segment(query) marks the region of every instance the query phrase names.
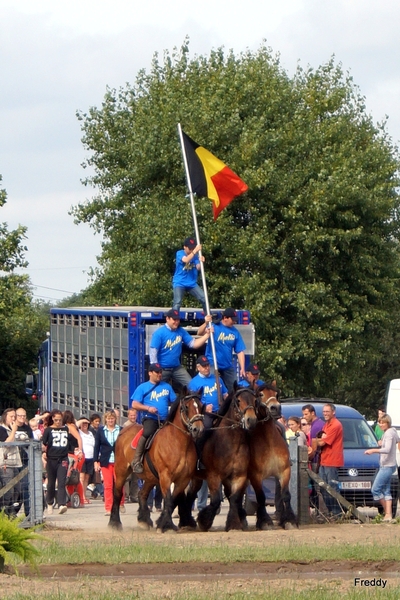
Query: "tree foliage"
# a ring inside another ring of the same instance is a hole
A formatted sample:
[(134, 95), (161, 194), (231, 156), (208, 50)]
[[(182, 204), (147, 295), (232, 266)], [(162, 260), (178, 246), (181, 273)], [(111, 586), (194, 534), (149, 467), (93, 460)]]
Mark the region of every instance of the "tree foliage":
[[(6, 223), (0, 223), (0, 411), (10, 406), (24, 405), (29, 408), (25, 393), (25, 374), (34, 369), (39, 345), (48, 326), (48, 319), (40, 314), (39, 306), (34, 303), (29, 282), (27, 275), (20, 275), (15, 273), (15, 268), (28, 266), (24, 256), (27, 249), (24, 245), (26, 228), (20, 225), (16, 230), (9, 231)], [(6, 203), (6, 194), (5, 190), (0, 190), (0, 208)]]
[(384, 125), (375, 125), (365, 109), (364, 100), (352, 80), (333, 59), (317, 69), (299, 70), (290, 78), (269, 48), (237, 55), (220, 49), (190, 60), (187, 40), (180, 50), (154, 58), (150, 72), (140, 71), (134, 83), (118, 90), (108, 89), (101, 107), (78, 114), (89, 156), (85, 164), (91, 171), (84, 184), (96, 187), (96, 197), (74, 208), (75, 220), (88, 222), (105, 236), (99, 265), (85, 299), (92, 302), (168, 306), (172, 302), (171, 281), (174, 253), (193, 229), (177, 132), (178, 121), (189, 135), (224, 161), (246, 181), (250, 190), (232, 203), (214, 224), (209, 200), (196, 199), (200, 232), (206, 258), (206, 272), (211, 306), (231, 306), (250, 309), (257, 333), (257, 358), (267, 376), (277, 376), (286, 394), (329, 395), (345, 400), (355, 391), (355, 381), (375, 385), (374, 396), (380, 394), (385, 375), (378, 366), (390, 353), (391, 333), (398, 310), (399, 259), (398, 244), (399, 233), (398, 156)]

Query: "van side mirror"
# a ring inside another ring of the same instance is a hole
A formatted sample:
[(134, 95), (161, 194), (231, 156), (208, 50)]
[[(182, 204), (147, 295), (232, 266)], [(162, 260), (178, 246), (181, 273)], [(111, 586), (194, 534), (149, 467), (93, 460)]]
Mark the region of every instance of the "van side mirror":
[(25, 393), (28, 395), (32, 396), (36, 390), (37, 384), (36, 380), (36, 376), (32, 373), (28, 373), (26, 376), (25, 385)]

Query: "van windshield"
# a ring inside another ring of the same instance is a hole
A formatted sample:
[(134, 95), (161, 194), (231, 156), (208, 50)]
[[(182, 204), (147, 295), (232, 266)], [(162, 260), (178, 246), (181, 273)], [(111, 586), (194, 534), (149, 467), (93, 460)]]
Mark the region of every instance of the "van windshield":
[(367, 422), (362, 419), (348, 419), (344, 418), (340, 420), (343, 426), (343, 447), (350, 449), (365, 449), (378, 447), (377, 441)]

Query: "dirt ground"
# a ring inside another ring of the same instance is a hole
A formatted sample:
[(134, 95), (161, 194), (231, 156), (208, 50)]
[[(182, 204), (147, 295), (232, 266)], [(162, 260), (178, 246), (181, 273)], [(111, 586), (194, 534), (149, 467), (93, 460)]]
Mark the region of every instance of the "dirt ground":
[(104, 537), (125, 543), (145, 540), (155, 544), (175, 544), (180, 547), (193, 546), (227, 545), (233, 548), (254, 547), (264, 547), (267, 561), (269, 547), (278, 544), (308, 543), (316, 546), (315, 560), (312, 565), (305, 561), (270, 563), (270, 562), (142, 564), (126, 564), (110, 565), (86, 563), (81, 565), (41, 565), (38, 573), (32, 573), (28, 567), (19, 568), (18, 576), (10, 570), (0, 576), (1, 598), (9, 598), (18, 592), (24, 591), (34, 598), (43, 598), (43, 592), (74, 592), (71, 598), (81, 594), (87, 594), (110, 591), (115, 598), (136, 596), (140, 598), (169, 598), (194, 590), (212, 598), (240, 591), (248, 595), (277, 591), (286, 588), (314, 592), (320, 584), (329, 582), (329, 588), (337, 591), (338, 596), (355, 588), (355, 578), (380, 578), (388, 581), (386, 589), (394, 589), (400, 586), (400, 563), (393, 561), (378, 561), (371, 562), (360, 560), (334, 561), (319, 561), (317, 547), (323, 545), (352, 545), (358, 543), (379, 546), (388, 537), (391, 543), (400, 543), (400, 525), (380, 524), (345, 524), (309, 525), (296, 530), (286, 531), (278, 529), (262, 532), (255, 531), (254, 524), (249, 518), (249, 532), (224, 532), (224, 509), (212, 532), (170, 533), (160, 534), (155, 531), (144, 532), (137, 529), (132, 507), (128, 506), (123, 520), (124, 530), (117, 533), (107, 527), (107, 520), (101, 510), (89, 507), (85, 514), (78, 515), (78, 511), (68, 511), (70, 523), (57, 516), (47, 522), (44, 535), (60, 544), (71, 545), (76, 540), (101, 544)]

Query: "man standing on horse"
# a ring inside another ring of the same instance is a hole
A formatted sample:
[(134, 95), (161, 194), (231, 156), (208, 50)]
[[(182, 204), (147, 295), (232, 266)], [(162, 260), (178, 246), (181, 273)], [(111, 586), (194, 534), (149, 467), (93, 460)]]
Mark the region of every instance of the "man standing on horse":
[(149, 365), (149, 381), (139, 385), (133, 393), (131, 407), (132, 408), (142, 413), (141, 420), (143, 427), (143, 433), (139, 440), (132, 465), (133, 473), (143, 473), (143, 456), (147, 439), (153, 435), (162, 423), (167, 419), (169, 406), (177, 397), (171, 386), (162, 380), (162, 367), (157, 362)]
[[(229, 392), (233, 391), (234, 383), (236, 380), (236, 373), (232, 363), (232, 356), (234, 351), (237, 355), (240, 370), (239, 374), (241, 378), (245, 378), (245, 358), (244, 351), (246, 347), (241, 335), (234, 325), (237, 321), (237, 316), (236, 311), (232, 308), (226, 308), (222, 314), (221, 322), (213, 324), (216, 355), (218, 370)], [(198, 330), (198, 335), (202, 335), (207, 330), (207, 326), (211, 321), (211, 316), (206, 316), (205, 322)], [(214, 367), (212, 353), (211, 344), (208, 342), (205, 354), (213, 368)]]
[(175, 272), (172, 280), (173, 292), (173, 308), (179, 312), (184, 295), (187, 291), (200, 302), (203, 308), (204, 314), (206, 314), (206, 304), (204, 292), (197, 282), (198, 271), (200, 270), (200, 261), (204, 262), (204, 256), (199, 256), (202, 247), (199, 243), (198, 245), (193, 237), (187, 237), (183, 244), (183, 250), (179, 250), (176, 254), (176, 259)]
[(185, 344), (190, 348), (197, 349), (204, 345), (208, 340), (210, 335), (210, 331), (204, 327), (201, 337), (195, 338), (190, 335), (187, 331), (180, 326), (180, 316), (179, 311), (172, 309), (166, 313), (166, 324), (155, 331), (150, 342), (150, 359), (151, 363), (159, 363), (162, 368), (162, 380), (165, 381), (173, 380), (180, 386), (188, 385), (191, 379), (190, 375), (184, 367), (180, 364), (182, 349), (182, 345)]

